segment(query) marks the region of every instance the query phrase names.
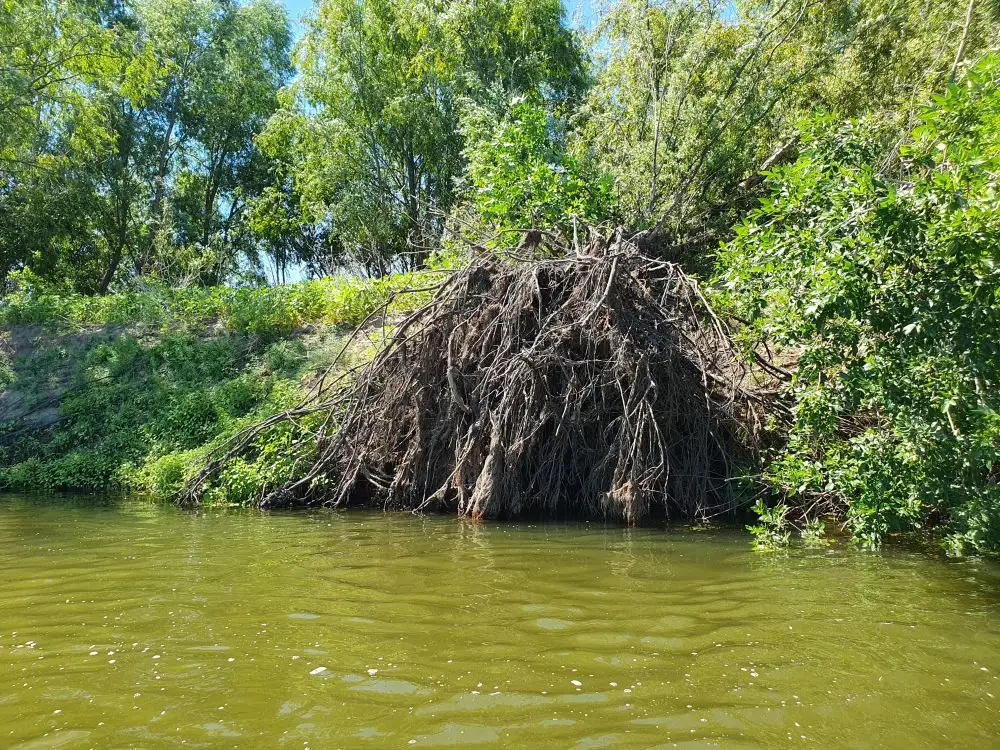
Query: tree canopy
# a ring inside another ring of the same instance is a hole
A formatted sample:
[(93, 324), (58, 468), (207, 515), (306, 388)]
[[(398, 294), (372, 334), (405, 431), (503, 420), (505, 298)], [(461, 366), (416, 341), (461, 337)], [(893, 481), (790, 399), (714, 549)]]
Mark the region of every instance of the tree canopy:
[(0, 22), (0, 49), (9, 50), (0, 87), (0, 256), (4, 261), (3, 274), (24, 270), (50, 281), (86, 291), (105, 291), (117, 279), (149, 273), (175, 283), (223, 280), (241, 272), (240, 257), (251, 250), (241, 226), (248, 198), (267, 175), (254, 139), (277, 106), (277, 92), (290, 76), (288, 21), (282, 8), (269, 0), (254, 0), (244, 6), (222, 0), (138, 0), (134, 3), (32, 0), (25, 2), (6, 0)]
[(322, 275), (344, 267), (373, 276), (420, 265), (458, 230), (487, 236), (530, 219), (551, 226), (576, 218), (615, 220), (640, 233), (651, 252), (701, 265), (752, 207), (760, 195), (761, 169), (795, 157), (796, 122), (822, 111), (842, 120), (861, 116), (881, 121), (885, 140), (904, 142), (926, 100), (998, 41), (997, 4), (984, 0), (837, 0), (618, 0), (602, 10), (592, 29), (574, 29), (560, 0), (441, 0), (417, 4), (395, 0), (318, 0), (293, 51), (287, 16), (274, 0), (2, 0), (0, 15), (0, 275), (16, 273), (85, 292), (102, 292), (130, 279), (154, 276), (170, 283), (254, 283), (288, 274)]

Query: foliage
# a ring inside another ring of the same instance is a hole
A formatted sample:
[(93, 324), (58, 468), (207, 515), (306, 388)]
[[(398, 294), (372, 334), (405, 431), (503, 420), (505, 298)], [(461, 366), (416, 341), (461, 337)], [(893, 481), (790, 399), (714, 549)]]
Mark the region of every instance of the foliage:
[(246, 200), (261, 189), (265, 173), (253, 139), (277, 105), (276, 92), (289, 76), (289, 29), (283, 9), (272, 0), (252, 0), (244, 4), (220, 0), (137, 0), (132, 4), (95, 0), (5, 0), (0, 6), (0, 55), (5, 62), (0, 78), (0, 283), (10, 272), (27, 268), (46, 279), (84, 292), (105, 292), (112, 283), (136, 275), (151, 275), (175, 283), (216, 282), (237, 272), (242, 257), (254, 257), (254, 239), (243, 229)]
[[(352, 346), (343, 357), (342, 326), (354, 326), (387, 303), (394, 294), (428, 278), (411, 274), (370, 281), (323, 280), (267, 289), (191, 288), (182, 290), (159, 288), (100, 297), (23, 292), (4, 301), (4, 323), (12, 328), (21, 352), (11, 361), (8, 389), (32, 408), (20, 419), (0, 424), (0, 487), (24, 489), (138, 489), (169, 498), (204, 461), (208, 451), (248, 425), (293, 406), (305, 396), (307, 383), (318, 372), (371, 355), (366, 346)], [(307, 421), (295, 427), (284, 426), (258, 436), (254, 458), (232, 465), (207, 494), (210, 502), (250, 503), (278, 478), (286, 478), (309, 451), (293, 438), (311, 425)], [(390, 315), (405, 311), (427, 297), (419, 292), (395, 297), (387, 309)], [(58, 416), (38, 422), (26, 417), (52, 403), (58, 404)], [(38, 324), (50, 330), (38, 337), (30, 333)], [(312, 323), (328, 326), (314, 332), (302, 329)]]
[(808, 520), (800, 531), (801, 538), (805, 546), (816, 548), (826, 546), (829, 542), (826, 536), (826, 523), (822, 520), (818, 518), (813, 518)]
[(278, 224), (291, 206), (308, 235), (320, 235), (318, 243), (296, 243), (291, 251), (306, 251), (304, 260), (315, 262), (315, 253), (330, 256), (320, 265), (357, 267), (374, 276), (423, 263), (442, 231), (445, 215), (457, 200), (455, 181), (464, 173), (463, 140), (459, 125), (462, 108), (473, 105), (501, 113), (513, 96), (525, 96), (554, 108), (574, 99), (583, 83), (583, 57), (573, 34), (563, 25), (563, 9), (560, 0), (453, 0), (431, 5), (392, 0), (321, 0), (309, 22), (298, 56), (300, 75), (283, 94), (283, 107), (272, 119), (260, 142), (277, 163), (274, 188), (258, 206), (257, 222)]
[[(582, 160), (567, 153), (564, 141), (545, 109), (541, 106), (522, 101), (514, 104), (508, 115), (499, 123), (488, 111), (476, 111), (467, 117), (463, 131), (465, 137), (472, 208), (478, 220), (495, 231), (534, 229), (560, 230), (569, 236), (574, 221), (598, 224), (610, 215), (612, 202), (611, 180)], [(516, 244), (521, 237), (516, 233), (499, 234), (500, 244)]]
[[(618, 0), (602, 16), (591, 42), (599, 57), (596, 80), (576, 118), (574, 148), (597, 157), (601, 168), (614, 175), (618, 209), (628, 225), (657, 234), (677, 247), (710, 248), (753, 203), (757, 171), (778, 146), (789, 143), (796, 121), (820, 108), (847, 117), (867, 115), (890, 123), (901, 136), (910, 128), (915, 105), (946, 80), (962, 36), (968, 0), (947, 0), (931, 3), (896, 0), (769, 1)], [(972, 59), (1000, 41), (994, 3), (976, 5), (963, 54)]]
[[(101, 131), (94, 106), (86, 95), (89, 87), (113, 74), (122, 62), (112, 33), (101, 25), (93, 12), (96, 6), (83, 2), (61, 3), (50, 0), (3, 0), (0, 4), (0, 58), (5, 62), (0, 74), (0, 166), (6, 177), (15, 164), (41, 156), (32, 152), (44, 139), (55, 137), (63, 145), (89, 150), (102, 146), (108, 133)], [(140, 57), (123, 71), (126, 75), (120, 88), (127, 89), (148, 61)], [(43, 166), (49, 168), (61, 165), (59, 152), (46, 153)], [(37, 115), (42, 110), (47, 111), (48, 121), (41, 120)]]
[(788, 545), (791, 538), (790, 524), (787, 517), (789, 509), (786, 504), (779, 504), (769, 507), (760, 498), (753, 507), (753, 511), (757, 514), (758, 520), (756, 524), (748, 525), (747, 529), (753, 537), (755, 548), (761, 551), (772, 551), (784, 548)]
[(889, 534), (942, 523), (952, 552), (1000, 551), (1000, 492), (996, 463), (1000, 434), (1000, 353), (995, 340), (1000, 321), (1000, 200), (1000, 56), (989, 56), (935, 98), (899, 154), (901, 179), (891, 178), (877, 168), (886, 161), (878, 130), (863, 122), (840, 125), (828, 117), (806, 125), (802, 157), (770, 174), (772, 193), (741, 227), (720, 257), (724, 301), (748, 324), (744, 335), (749, 346), (767, 341), (798, 361), (788, 392), (795, 400), (795, 421), (787, 444), (768, 469), (769, 482), (792, 502), (803, 504), (826, 498), (844, 510), (856, 540), (875, 547)]
[(122, 326), (139, 324), (156, 329), (186, 328), (195, 329), (214, 324), (231, 333), (248, 333), (268, 337), (283, 336), (309, 323), (353, 326), (361, 323), (370, 312), (391, 299), (390, 312), (407, 309), (422, 299), (421, 293), (407, 291), (432, 285), (437, 276), (434, 271), (422, 271), (367, 280), (333, 277), (273, 287), (172, 287), (150, 282), (108, 296), (88, 296), (54, 289), (29, 274), (14, 275), (16, 290), (0, 301), (0, 324), (40, 324), (51, 330), (71, 330), (94, 326)]

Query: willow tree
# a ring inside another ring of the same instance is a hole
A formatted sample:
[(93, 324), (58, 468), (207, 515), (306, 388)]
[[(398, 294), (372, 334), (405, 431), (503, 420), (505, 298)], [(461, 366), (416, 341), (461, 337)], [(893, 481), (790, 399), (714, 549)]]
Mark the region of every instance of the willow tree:
[(138, 183), (131, 193), (129, 213), (136, 232), (132, 241), (112, 256), (102, 286), (112, 281), (123, 259), (129, 261), (128, 273), (154, 273), (174, 282), (189, 280), (217, 282), (234, 269), (244, 248), (235, 244), (248, 193), (259, 188), (255, 163), (261, 159), (253, 140), (277, 106), (277, 92), (290, 76), (288, 19), (282, 7), (270, 0), (253, 0), (243, 5), (217, 0), (140, 0), (136, 7), (142, 40), (150, 47), (158, 65), (158, 77), (143, 101), (117, 100), (111, 104), (119, 113), (119, 144), (127, 141), (131, 149), (131, 177)]
[(59, 264), (59, 254), (51, 251), (62, 235), (87, 228), (78, 219), (82, 196), (73, 181), (65, 179), (86, 157), (107, 150), (112, 138), (92, 93), (101, 81), (113, 81), (121, 90), (128, 87), (133, 74), (146, 63), (141, 54), (127, 61), (113, 32), (102, 23), (97, 4), (83, 0), (0, 0), (0, 277), (6, 279), (8, 272), (30, 263), (48, 270)]
[(253, 140), (277, 105), (277, 92), (290, 76), (288, 23), (283, 7), (270, 0), (252, 0), (244, 4), (221, 0), (65, 0), (5, 1), (0, 10), (0, 273), (26, 269), (50, 283), (64, 284), (82, 291), (105, 292), (113, 282), (139, 274), (154, 274), (174, 283), (192, 280), (217, 281), (238, 266), (250, 243), (242, 226), (247, 197), (262, 188), (261, 156)]
[(628, 222), (657, 240), (661, 251), (680, 253), (694, 246), (715, 247), (719, 236), (757, 200), (745, 187), (759, 184), (758, 169), (788, 155), (796, 121), (820, 109), (848, 116), (872, 115), (893, 121), (900, 136), (908, 132), (919, 103), (968, 57), (973, 58), (998, 41), (996, 4), (961, 0), (745, 0), (619, 0), (602, 17), (592, 42), (601, 52), (595, 83), (578, 117), (577, 148), (591, 151), (616, 180), (618, 203)]

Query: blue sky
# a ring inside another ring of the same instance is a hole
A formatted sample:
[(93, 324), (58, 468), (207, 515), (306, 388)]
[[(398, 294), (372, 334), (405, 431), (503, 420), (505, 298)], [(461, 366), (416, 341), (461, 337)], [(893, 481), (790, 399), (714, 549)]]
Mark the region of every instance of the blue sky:
[(300, 27), (298, 21), (304, 13), (310, 9), (313, 4), (312, 0), (282, 0), (285, 6), (293, 23), (293, 31), (297, 38)]

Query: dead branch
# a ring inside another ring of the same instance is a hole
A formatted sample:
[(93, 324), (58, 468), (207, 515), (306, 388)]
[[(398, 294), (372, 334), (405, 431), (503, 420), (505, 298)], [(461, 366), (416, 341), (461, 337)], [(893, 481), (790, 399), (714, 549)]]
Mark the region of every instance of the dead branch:
[(228, 460), (251, 449), (255, 438), (274, 425), (322, 410), (329, 415), (318, 435), (314, 462), (264, 499), (262, 504), (367, 505), (398, 509), (446, 511), (479, 519), (536, 516), (605, 517), (631, 523), (670, 516), (704, 518), (734, 509), (733, 466), (755, 454), (768, 404), (767, 396), (746, 390), (746, 368), (729, 339), (728, 328), (713, 312), (694, 281), (676, 265), (646, 258), (618, 232), (606, 239), (595, 239), (571, 256), (515, 263), (488, 253), (476, 253), (468, 266), (452, 275), (429, 303), (398, 325), (386, 347), (342, 386), (318, 388), (296, 409), (263, 422), (230, 441), (189, 486), (187, 498), (195, 502)]

